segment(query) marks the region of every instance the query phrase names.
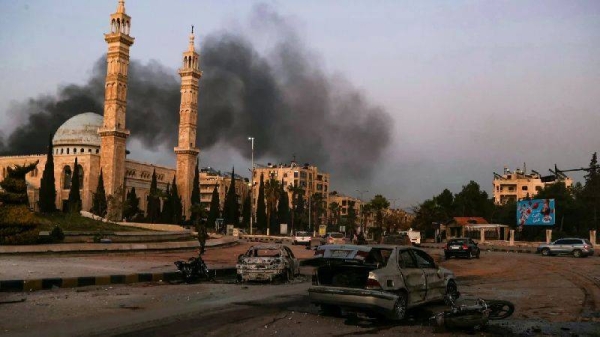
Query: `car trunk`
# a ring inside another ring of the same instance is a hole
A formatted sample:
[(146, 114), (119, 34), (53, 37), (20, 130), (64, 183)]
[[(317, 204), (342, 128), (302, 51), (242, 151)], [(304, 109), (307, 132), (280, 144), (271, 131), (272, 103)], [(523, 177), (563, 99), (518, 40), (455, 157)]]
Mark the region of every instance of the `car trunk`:
[(339, 263), (339, 261), (330, 261), (332, 262), (318, 268), (316, 273), (318, 281), (318, 285), (325, 286), (355, 288), (365, 288), (367, 283), (369, 272), (375, 269), (377, 267), (368, 265), (344, 263)]

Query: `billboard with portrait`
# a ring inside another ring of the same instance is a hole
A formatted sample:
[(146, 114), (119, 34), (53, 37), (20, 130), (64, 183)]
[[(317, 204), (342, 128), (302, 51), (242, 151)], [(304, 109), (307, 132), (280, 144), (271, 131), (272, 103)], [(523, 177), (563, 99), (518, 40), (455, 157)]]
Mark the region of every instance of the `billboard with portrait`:
[(519, 226), (530, 225), (545, 225), (547, 226), (555, 224), (555, 199), (534, 199), (532, 200), (526, 200), (518, 201), (517, 206), (517, 223)]

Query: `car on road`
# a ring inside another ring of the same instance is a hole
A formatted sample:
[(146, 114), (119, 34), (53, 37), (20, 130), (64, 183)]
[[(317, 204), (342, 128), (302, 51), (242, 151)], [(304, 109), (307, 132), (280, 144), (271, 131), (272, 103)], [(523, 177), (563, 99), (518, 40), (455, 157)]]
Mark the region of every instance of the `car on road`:
[(537, 253), (541, 253), (541, 255), (546, 256), (556, 255), (563, 254), (569, 254), (575, 257), (585, 257), (594, 255), (594, 250), (593, 246), (590, 241), (586, 239), (576, 238), (562, 238), (548, 244), (543, 244), (537, 247)]
[(292, 241), (293, 245), (309, 245), (312, 237), (310, 233), (306, 231), (296, 231), (295, 235), (293, 236)]
[(480, 250), (477, 243), (473, 239), (469, 238), (451, 238), (446, 244), (444, 248), (444, 255), (447, 260), (453, 256), (456, 257), (465, 257), (470, 259), (474, 257), (479, 259), (480, 255)]
[(246, 253), (239, 256), (236, 266), (237, 272), (237, 278), (239, 282), (252, 281), (272, 281), (276, 279), (287, 281), (292, 280), (295, 276), (299, 274), (299, 263), (290, 248), (282, 244), (260, 244), (249, 248)]
[(437, 265), (432, 257), (422, 250), (410, 246), (382, 245), (327, 245), (318, 247), (315, 256), (309, 263), (316, 266), (311, 286), (308, 291), (310, 301), (320, 306), (322, 312), (326, 314), (338, 315), (344, 312), (363, 313), (373, 317), (401, 320), (405, 318), (407, 309), (435, 301), (440, 301), (448, 294), (455, 298), (459, 296), (454, 273)]
[(344, 233), (338, 232), (328, 232), (323, 238), (322, 236), (321, 243), (322, 245), (331, 244), (344, 244), (346, 243), (346, 239)]

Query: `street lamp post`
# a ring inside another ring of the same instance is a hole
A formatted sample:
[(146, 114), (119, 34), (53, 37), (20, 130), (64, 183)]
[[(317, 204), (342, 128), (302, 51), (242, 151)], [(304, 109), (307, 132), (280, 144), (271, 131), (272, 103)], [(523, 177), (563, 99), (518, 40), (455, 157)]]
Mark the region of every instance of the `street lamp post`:
[(248, 137), (248, 140), (251, 141), (251, 183), (250, 196), (251, 200), (250, 221), (250, 229), (249, 231), (251, 236), (253, 233), (253, 223), (254, 211), (253, 213), (254, 207), (253, 190), (254, 186), (253, 182), (254, 172), (254, 137)]

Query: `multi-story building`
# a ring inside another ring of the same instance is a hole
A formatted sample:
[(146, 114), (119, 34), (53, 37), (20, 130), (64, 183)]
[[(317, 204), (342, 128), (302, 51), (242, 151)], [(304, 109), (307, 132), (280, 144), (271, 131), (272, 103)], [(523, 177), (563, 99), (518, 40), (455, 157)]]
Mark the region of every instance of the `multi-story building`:
[(344, 217), (348, 216), (351, 203), (354, 202), (354, 210), (358, 221), (361, 216), (361, 211), (364, 204), (362, 200), (342, 194), (336, 191), (334, 191), (329, 193), (329, 205), (334, 204), (332, 203), (337, 203), (339, 210), (340, 217)]
[[(212, 198), (212, 192), (216, 186), (219, 194), (220, 207), (221, 211), (224, 207), (225, 197), (231, 184), (231, 172), (223, 173), (210, 167), (205, 167), (200, 170), (200, 183), (201, 203), (207, 211), (209, 211)], [(234, 175), (235, 183), (235, 187), (238, 204), (241, 212), (243, 206), (243, 202), (249, 192), (249, 185), (248, 178), (244, 178), (236, 174)]]
[(493, 186), (494, 200), (495, 204), (504, 204), (510, 201), (518, 201), (528, 197), (534, 197), (537, 193), (548, 185), (558, 182), (563, 182), (569, 188), (572, 184), (572, 179), (561, 173), (557, 175), (542, 176), (537, 172), (532, 170), (531, 173), (527, 173), (525, 169), (516, 169), (514, 172), (505, 167), (502, 175), (494, 173)]
[(307, 200), (316, 194), (322, 196), (322, 206), (325, 211), (322, 216), (324, 219), (327, 215), (327, 205), (329, 205), (329, 190), (330, 182), (328, 173), (319, 172), (317, 167), (309, 164), (299, 165), (294, 160), (289, 164), (280, 164), (276, 165), (269, 163), (265, 166), (254, 167), (254, 184), (252, 194), (252, 199), (253, 209), (256, 209), (260, 179), (262, 174), (265, 182), (272, 178), (283, 183), (284, 190), (288, 192), (290, 203), (290, 209), (292, 206), (292, 192), (289, 188), (295, 186), (301, 188), (304, 192), (304, 199)]

